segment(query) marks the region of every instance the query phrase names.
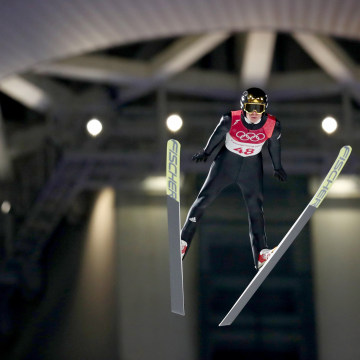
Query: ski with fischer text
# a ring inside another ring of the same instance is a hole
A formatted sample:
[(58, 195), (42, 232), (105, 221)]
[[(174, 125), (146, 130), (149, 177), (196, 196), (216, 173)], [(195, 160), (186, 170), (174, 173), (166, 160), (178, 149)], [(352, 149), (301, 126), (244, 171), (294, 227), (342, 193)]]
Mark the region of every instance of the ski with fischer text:
[(183, 277), (183, 272), (180, 239), (180, 224), (181, 222), (180, 215), (180, 144), (177, 140), (170, 139), (167, 143), (167, 157), (166, 168), (167, 190), (167, 203), (168, 225), (169, 249), (170, 277), (171, 311), (181, 315), (185, 315), (184, 304)]
[(350, 146), (345, 146), (341, 148), (338, 156), (329, 172), (314, 196), (305, 209), (285, 236), (277, 247), (273, 254), (260, 269), (253, 279), (228, 313), (218, 326), (226, 326), (231, 324), (239, 314), (260, 286), (295, 239), (314, 213), (326, 196), (330, 188), (337, 178), (348, 159), (351, 153), (352, 149)]

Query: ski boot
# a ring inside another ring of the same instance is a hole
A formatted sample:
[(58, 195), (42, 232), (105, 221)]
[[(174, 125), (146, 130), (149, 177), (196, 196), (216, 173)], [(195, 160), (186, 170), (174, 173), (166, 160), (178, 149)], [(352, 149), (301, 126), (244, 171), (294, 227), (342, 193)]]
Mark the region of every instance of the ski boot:
[(258, 269), (260, 269), (271, 256), (274, 252), (276, 249), (276, 247), (272, 249), (265, 249), (261, 250), (259, 255), (258, 262)]
[(182, 259), (183, 259), (186, 252), (187, 246), (187, 242), (183, 240), (182, 239), (180, 244), (181, 246), (181, 253)]

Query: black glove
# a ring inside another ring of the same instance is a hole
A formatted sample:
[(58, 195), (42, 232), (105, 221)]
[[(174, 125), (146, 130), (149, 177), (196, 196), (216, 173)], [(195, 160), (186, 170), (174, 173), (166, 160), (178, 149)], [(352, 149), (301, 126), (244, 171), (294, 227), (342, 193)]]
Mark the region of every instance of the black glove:
[(197, 162), (202, 161), (206, 162), (207, 158), (208, 158), (209, 154), (208, 154), (203, 150), (201, 151), (200, 152), (193, 155), (192, 160)]
[(275, 169), (274, 171), (274, 175), (273, 173), (274, 177), (275, 177), (279, 180), (283, 182), (285, 182), (287, 178), (287, 175), (283, 168), (282, 167), (279, 169)]

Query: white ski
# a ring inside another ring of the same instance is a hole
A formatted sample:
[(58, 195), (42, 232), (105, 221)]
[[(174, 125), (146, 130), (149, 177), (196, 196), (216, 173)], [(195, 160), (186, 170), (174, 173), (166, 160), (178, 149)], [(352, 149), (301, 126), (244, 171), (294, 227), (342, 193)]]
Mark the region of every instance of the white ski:
[(345, 146), (341, 148), (338, 156), (329, 172), (316, 193), (305, 209), (285, 236), (277, 247), (272, 256), (266, 262), (258, 272), (231, 309), (218, 326), (226, 326), (231, 324), (239, 314), (260, 286), (295, 239), (324, 199), (332, 185), (337, 178), (348, 159), (351, 153), (352, 149), (350, 146)]
[(185, 315), (184, 304), (183, 277), (183, 272), (180, 239), (180, 179), (180, 144), (177, 140), (170, 139), (167, 143), (167, 161), (166, 166), (167, 188), (167, 203), (168, 225), (169, 247), (170, 279), (171, 311), (180, 315)]

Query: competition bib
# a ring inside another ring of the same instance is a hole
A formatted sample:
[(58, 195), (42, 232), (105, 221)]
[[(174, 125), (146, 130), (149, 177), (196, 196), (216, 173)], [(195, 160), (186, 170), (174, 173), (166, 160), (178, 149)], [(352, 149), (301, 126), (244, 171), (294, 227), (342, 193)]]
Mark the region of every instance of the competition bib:
[(270, 138), (273, 132), (275, 126), (276, 120), (272, 115), (268, 115), (267, 121), (265, 123), (260, 129), (254, 130), (250, 130), (245, 127), (242, 122), (241, 118), (242, 111), (232, 111), (232, 124), (230, 130), (226, 135), (225, 145), (228, 150), (237, 154), (244, 157), (252, 156), (256, 155), (260, 153), (264, 144), (266, 140)]

